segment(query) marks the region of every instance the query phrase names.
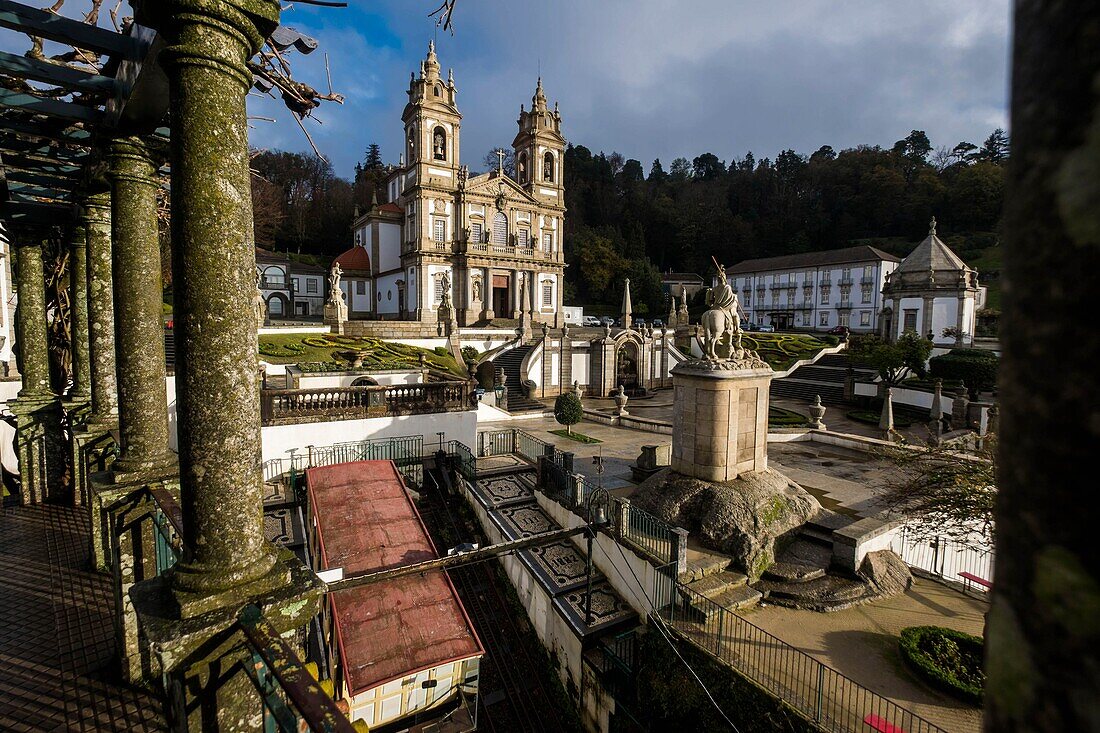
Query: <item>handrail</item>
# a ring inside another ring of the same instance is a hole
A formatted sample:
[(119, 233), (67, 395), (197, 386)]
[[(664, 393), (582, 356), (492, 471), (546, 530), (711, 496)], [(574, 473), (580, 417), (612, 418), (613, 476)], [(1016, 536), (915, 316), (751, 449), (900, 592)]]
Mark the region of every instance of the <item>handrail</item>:
[(356, 733), (351, 723), (308, 671), (291, 648), (255, 605), (247, 605), (238, 616), (238, 624), (246, 640), (247, 645), (262, 664), (263, 672), (270, 672), (290, 703), (289, 707), (281, 700), (260, 669), (254, 669), (256, 675), (253, 679), (263, 698), (264, 707), (283, 733), (296, 733), (299, 729), (298, 718), (314, 733)]
[(285, 389), (263, 390), (261, 394), (261, 420), (264, 425), (292, 423), (304, 418), (350, 419), (409, 414), (427, 414), (472, 409), (476, 396), (470, 381), (446, 381), (407, 385), (365, 386), (300, 389)]

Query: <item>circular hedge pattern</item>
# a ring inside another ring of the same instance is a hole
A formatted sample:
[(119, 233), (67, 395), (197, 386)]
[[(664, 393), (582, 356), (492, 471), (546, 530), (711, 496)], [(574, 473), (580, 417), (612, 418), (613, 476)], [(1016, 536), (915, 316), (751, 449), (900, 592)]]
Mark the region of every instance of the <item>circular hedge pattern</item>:
[(959, 699), (978, 705), (982, 702), (985, 677), (983, 666), (984, 642), (982, 638), (944, 627), (929, 626), (903, 628), (898, 642), (902, 657), (918, 676), (933, 686)]
[[(853, 410), (846, 413), (848, 418), (862, 423), (878, 426), (881, 418), (881, 414), (866, 410)], [(903, 417), (899, 417), (895, 412), (894, 419), (894, 424), (895, 428), (907, 428), (911, 426), (913, 422)]]
[(796, 427), (801, 426), (809, 422), (809, 418), (801, 413), (781, 407), (769, 406), (768, 421), (769, 427)]

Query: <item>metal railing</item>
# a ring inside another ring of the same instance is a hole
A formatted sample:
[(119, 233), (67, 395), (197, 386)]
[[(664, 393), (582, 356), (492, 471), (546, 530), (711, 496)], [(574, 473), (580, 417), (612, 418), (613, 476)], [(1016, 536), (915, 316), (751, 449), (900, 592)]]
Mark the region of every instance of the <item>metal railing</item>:
[(470, 481), (475, 481), (477, 476), (476, 459), (470, 448), (460, 441), (453, 440), (448, 443), (447, 453), (454, 458), (456, 468), (463, 477)]
[(553, 452), (553, 446), (550, 444), (522, 430), (515, 430), (514, 451), (534, 463), (537, 463), (539, 457), (548, 455)]
[(516, 429), (511, 429), (484, 431), (478, 433), (479, 455), (484, 457), (513, 454), (516, 450)]
[(265, 732), (293, 733), (308, 730), (318, 733), (354, 733), (354, 728), (348, 719), (337, 707), (333, 699), (310, 673), (287, 643), (256, 606), (248, 605), (238, 615), (238, 625), (244, 636), (247, 648), (251, 653), (251, 663), (243, 666), (260, 694), (263, 706)]
[(364, 386), (330, 388), (261, 390), (261, 420), (263, 425), (290, 424), (316, 418), (349, 419), (414, 414), (426, 414), (468, 410), (473, 408), (476, 399), (470, 381), (449, 381), (408, 385)]
[(662, 565), (673, 561), (673, 549), (679, 539), (673, 528), (663, 520), (618, 498), (612, 497), (612, 521), (617, 537), (635, 549), (653, 558)]
[(798, 711), (822, 730), (840, 733), (862, 733), (868, 730), (871, 721), (911, 733), (944, 733), (941, 728), (864, 687), (841, 673), (751, 623), (731, 610), (688, 588), (679, 582), (671, 565), (665, 565), (655, 573), (652, 601), (665, 625), (682, 638), (731, 667)]
[(328, 446), (308, 446), (303, 454), (295, 451), (289, 457), (272, 459), (261, 464), (265, 483), (286, 480), (294, 487), (306, 468), (365, 460), (392, 460), (406, 478), (419, 485), (422, 479), (423, 435), (411, 435), (339, 443)]
[(162, 487), (145, 487), (153, 505), (150, 515), (154, 530), (153, 537), (155, 569), (155, 575), (159, 576), (175, 565), (182, 553), (183, 526), (182, 521), (182, 511), (174, 496)]

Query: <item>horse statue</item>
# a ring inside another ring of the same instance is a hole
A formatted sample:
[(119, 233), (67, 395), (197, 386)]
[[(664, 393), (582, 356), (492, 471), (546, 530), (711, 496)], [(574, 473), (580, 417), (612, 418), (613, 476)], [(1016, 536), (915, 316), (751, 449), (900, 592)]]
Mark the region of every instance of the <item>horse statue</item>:
[(718, 285), (706, 291), (705, 301), (708, 308), (702, 316), (704, 358), (709, 361), (732, 358), (741, 348), (741, 330), (737, 296), (727, 281), (724, 266), (717, 264)]

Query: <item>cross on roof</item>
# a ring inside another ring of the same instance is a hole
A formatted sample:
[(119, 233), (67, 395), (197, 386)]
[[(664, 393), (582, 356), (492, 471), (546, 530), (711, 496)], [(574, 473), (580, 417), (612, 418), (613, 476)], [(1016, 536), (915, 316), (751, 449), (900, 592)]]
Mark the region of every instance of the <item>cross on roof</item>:
[(503, 163), (504, 157), (506, 153), (502, 148), (498, 148), (496, 151), (498, 158), (498, 171), (502, 173), (503, 171)]

